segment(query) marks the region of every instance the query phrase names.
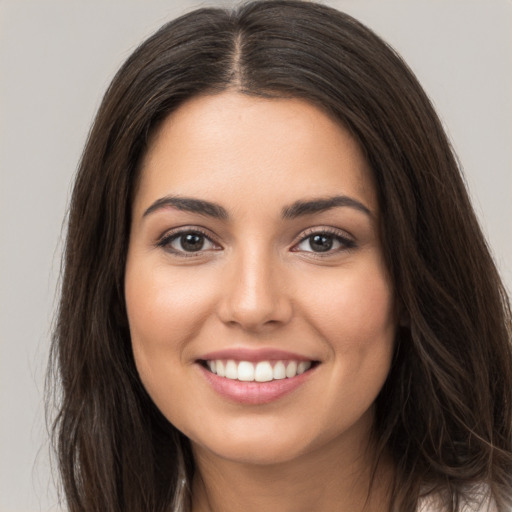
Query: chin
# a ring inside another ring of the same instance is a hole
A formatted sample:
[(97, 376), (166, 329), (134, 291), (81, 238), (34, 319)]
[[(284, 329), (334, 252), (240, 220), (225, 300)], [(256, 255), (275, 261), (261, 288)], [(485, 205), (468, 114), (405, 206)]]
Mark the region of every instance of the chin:
[(247, 418), (243, 421), (235, 421), (222, 425), (216, 432), (212, 429), (207, 436), (189, 436), (196, 457), (209, 456), (245, 465), (264, 466), (284, 464), (306, 458), (322, 458), (324, 454), (339, 451), (349, 456), (364, 453), (371, 432), (373, 417), (373, 408), (372, 407), (353, 422), (348, 417), (346, 423), (341, 420), (337, 425), (328, 425), (321, 421), (302, 416), (296, 421), (280, 421), (276, 418)]
[(215, 456), (231, 462), (244, 465), (265, 466), (282, 464), (290, 462), (300, 457), (306, 449), (304, 446), (300, 447), (295, 443), (279, 438), (273, 438), (270, 443), (267, 435), (264, 439), (226, 439), (220, 443), (209, 445), (199, 445), (192, 442), (193, 449), (196, 456), (201, 456), (201, 453), (205, 451)]

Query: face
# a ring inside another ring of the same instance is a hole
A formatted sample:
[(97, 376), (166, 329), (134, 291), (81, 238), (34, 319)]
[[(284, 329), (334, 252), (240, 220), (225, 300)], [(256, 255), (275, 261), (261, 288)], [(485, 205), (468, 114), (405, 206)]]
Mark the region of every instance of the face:
[(227, 92), (194, 98), (167, 118), (150, 144), (142, 166), (141, 178), (135, 197), (125, 279), (125, 294), (134, 355), (141, 380), (160, 411), (191, 440), (195, 450), (225, 459), (256, 464), (284, 462), (329, 447), (363, 447), (371, 429), (373, 403), (388, 374), (394, 343), (396, 320), (392, 287), (384, 264), (379, 237), (379, 212), (371, 173), (356, 142), (347, 131), (314, 106), (297, 99), (263, 99)]

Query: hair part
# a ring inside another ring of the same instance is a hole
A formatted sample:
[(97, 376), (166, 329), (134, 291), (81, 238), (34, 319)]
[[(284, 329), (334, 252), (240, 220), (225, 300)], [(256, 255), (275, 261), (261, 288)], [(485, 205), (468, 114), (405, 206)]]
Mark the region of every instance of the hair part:
[(133, 201), (141, 162), (151, 137), (164, 119), (191, 97), (230, 90), (270, 98), (300, 98), (314, 104), (347, 128), (361, 147), (372, 170), (378, 194), (383, 249), (397, 299), (406, 320), (400, 328), (391, 372), (376, 402), (375, 441), (378, 456), (390, 455), (396, 467), (395, 481), (390, 493), (394, 511), (413, 512), (422, 493), (443, 492), (447, 510), (455, 512), (470, 498), (473, 485), (485, 483), (501, 512), (512, 502), (512, 384), (511, 314), (509, 302), (472, 208), (453, 151), (430, 102), (411, 71), (393, 49), (356, 20), (329, 7), (309, 2), (277, 0), (251, 2), (233, 10), (201, 8), (163, 26), (131, 55), (114, 78), (103, 99), (82, 156), (71, 201), (60, 305), (52, 345), (49, 375), (58, 375), (52, 383), (62, 396), (53, 429), (64, 491), (69, 511), (160, 512), (186, 505), (194, 464), (188, 440), (163, 417), (142, 386), (133, 359), (124, 298), (124, 274)]

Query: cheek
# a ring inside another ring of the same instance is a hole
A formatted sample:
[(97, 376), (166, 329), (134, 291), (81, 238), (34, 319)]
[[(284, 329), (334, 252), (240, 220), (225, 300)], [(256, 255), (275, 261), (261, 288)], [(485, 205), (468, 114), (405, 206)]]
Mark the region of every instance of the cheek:
[(356, 272), (340, 272), (338, 277), (330, 275), (306, 295), (312, 323), (330, 339), (335, 338), (339, 340), (337, 347), (341, 349), (351, 347), (355, 339), (364, 344), (371, 344), (373, 339), (380, 338), (379, 334), (386, 338), (390, 332), (394, 332), (395, 320), (392, 289), (384, 272), (367, 270), (364, 267)]
[(188, 342), (196, 337), (211, 302), (208, 292), (212, 287), (200, 286), (183, 268), (173, 272), (164, 265), (147, 265), (139, 260), (137, 264), (129, 259), (125, 276), (125, 294), (132, 346), (135, 362), (141, 380), (149, 393), (159, 406), (164, 406), (169, 400), (173, 403), (180, 399), (179, 381), (186, 359), (185, 355)]
[(150, 270), (138, 267), (136, 272), (128, 264), (125, 279), (125, 291), (130, 329), (134, 342), (144, 343), (145, 349), (166, 350), (175, 350), (195, 335), (197, 327), (201, 325), (200, 319), (209, 311), (211, 302), (210, 291), (212, 287), (205, 283), (203, 276), (191, 277), (190, 273), (181, 269), (176, 272), (172, 272), (164, 266)]
[(189, 397), (186, 385), (190, 363), (186, 354), (190, 341), (197, 337), (203, 321), (209, 314), (212, 301), (210, 295), (211, 286), (204, 286), (204, 276), (198, 276), (196, 268), (196, 279), (185, 268), (172, 270), (167, 266), (129, 258), (125, 275), (125, 294), (132, 346), (135, 362), (141, 381), (156, 405), (172, 423), (179, 423), (181, 415), (186, 411)]
[(314, 289), (318, 292), (307, 295), (307, 304), (303, 308), (308, 310), (309, 321), (319, 334), (333, 363), (332, 391), (338, 393), (341, 385), (353, 399), (364, 403), (373, 401), (387, 377), (393, 353), (396, 328), (393, 293), (385, 272), (377, 265), (361, 267), (350, 272), (340, 271), (338, 277), (331, 276)]
[(308, 297), (308, 314), (309, 322), (315, 329), (329, 354), (329, 377), (322, 390), (325, 406), (322, 413), (332, 421), (325, 421), (332, 427), (325, 435), (334, 435), (354, 423), (368, 411), (381, 389), (388, 375), (393, 355), (395, 341), (396, 325), (393, 293), (385, 272), (373, 267), (351, 272), (341, 272), (335, 278), (331, 275), (322, 286), (316, 287), (317, 293), (310, 293)]

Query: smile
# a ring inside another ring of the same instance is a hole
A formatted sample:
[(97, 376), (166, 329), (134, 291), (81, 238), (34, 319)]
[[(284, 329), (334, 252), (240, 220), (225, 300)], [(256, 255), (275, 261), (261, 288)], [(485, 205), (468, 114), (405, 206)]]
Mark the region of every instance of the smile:
[(236, 349), (238, 350), (223, 350), (208, 354), (197, 360), (197, 367), (213, 391), (217, 394), (231, 402), (236, 402), (243, 405), (261, 405), (276, 401), (302, 387), (315, 373), (321, 361), (303, 358), (304, 356), (271, 349), (255, 350)]
[(210, 372), (222, 378), (244, 382), (267, 382), (292, 378), (302, 374), (311, 368), (314, 362), (310, 361), (287, 360), (271, 361), (266, 360), (257, 362), (215, 359), (204, 361), (205, 365)]

